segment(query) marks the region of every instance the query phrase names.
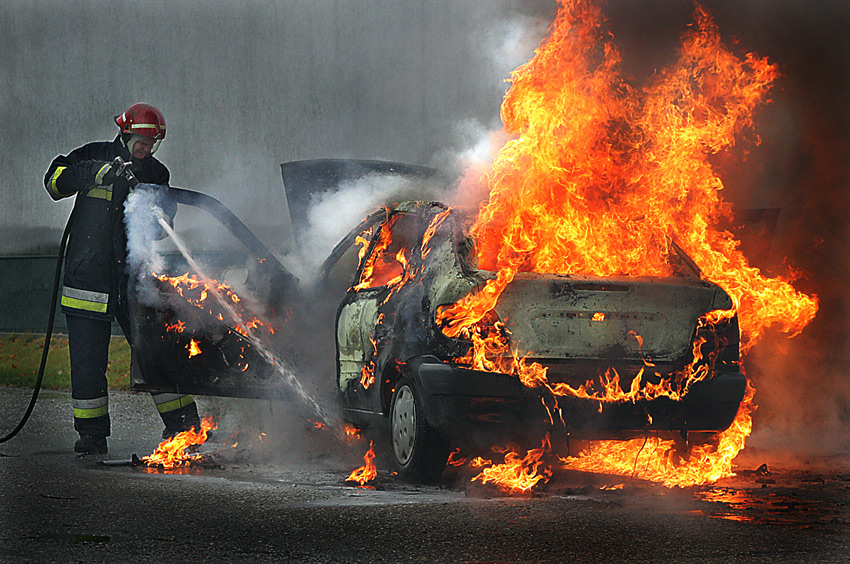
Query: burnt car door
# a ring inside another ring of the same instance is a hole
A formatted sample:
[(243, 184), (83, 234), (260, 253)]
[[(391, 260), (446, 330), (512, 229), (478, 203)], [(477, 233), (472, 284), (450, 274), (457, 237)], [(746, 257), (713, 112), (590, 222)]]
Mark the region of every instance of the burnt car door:
[(376, 355), (388, 324), (384, 324), (385, 308), (400, 281), (409, 273), (411, 259), (421, 244), (421, 217), (417, 214), (396, 210), (388, 210), (383, 221), (370, 227), (358, 239), (364, 247), (355, 278), (339, 308), (336, 324), (338, 383), (347, 410), (374, 413), (382, 412), (380, 375), (376, 373)]
[[(248, 265), (248, 284), (255, 300), (246, 300), (231, 288), (213, 279), (179, 274), (187, 265), (167, 267), (168, 273), (141, 273), (135, 291), (129, 296), (132, 333), (131, 383), (134, 391), (189, 393), (241, 397), (264, 397), (289, 394), (287, 389), (277, 385), (275, 362), (269, 352), (279, 348), (274, 341), (284, 340), (284, 334), (274, 332), (285, 317), (285, 311), (296, 300), (298, 280), (276, 259), (274, 255), (235, 215), (217, 200), (205, 194), (172, 187), (167, 196), (177, 203), (197, 207), (209, 213), (244, 244), (252, 258), (246, 263), (243, 255), (237, 264)], [(225, 271), (223, 267), (210, 269), (207, 275)]]

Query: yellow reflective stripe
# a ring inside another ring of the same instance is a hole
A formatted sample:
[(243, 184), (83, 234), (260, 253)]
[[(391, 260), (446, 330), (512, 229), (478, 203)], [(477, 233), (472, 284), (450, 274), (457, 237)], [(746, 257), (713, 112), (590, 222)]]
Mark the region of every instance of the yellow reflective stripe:
[(164, 130), (166, 129), (164, 125), (152, 124), (133, 124), (129, 126), (132, 129), (147, 129)]
[(103, 177), (104, 177), (111, 166), (109, 163), (103, 165), (95, 175), (95, 181), (98, 185), (102, 184)]
[(98, 407), (94, 408), (74, 408), (74, 417), (84, 419), (100, 417), (106, 415), (108, 412), (108, 405)]
[(57, 167), (52, 176), (49, 185), (50, 192), (52, 197), (57, 200), (62, 198), (67, 195), (60, 193), (56, 184), (59, 177), (66, 169), (68, 167)]
[(86, 197), (87, 196), (95, 198), (104, 199), (108, 201), (112, 201), (112, 191), (102, 188), (95, 188), (86, 193)]
[(158, 413), (164, 413), (182, 408), (183, 407), (189, 405), (194, 402), (194, 398), (190, 395), (186, 395), (174, 400), (166, 402), (157, 405)]
[(61, 301), (61, 305), (70, 308), (101, 313), (107, 313), (108, 305), (109, 304), (84, 300), (63, 295)]

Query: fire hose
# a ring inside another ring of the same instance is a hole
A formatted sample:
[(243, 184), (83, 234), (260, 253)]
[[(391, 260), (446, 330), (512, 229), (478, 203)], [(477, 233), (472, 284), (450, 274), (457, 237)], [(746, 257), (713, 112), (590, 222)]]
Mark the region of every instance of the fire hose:
[(0, 439), (0, 443), (6, 442), (18, 434), (28, 420), (35, 406), (41, 387), (47, 360), (53, 329), (64, 255), (71, 226), (75, 217), (76, 207), (75, 207), (66, 224), (60, 243), (54, 277), (54, 282), (51, 297), (51, 303), (41, 360), (36, 381), (31, 399), (24, 415), (16, 427), (9, 433)]
[[(273, 254), (248, 228), (242, 221), (218, 200), (206, 194), (176, 187), (169, 187), (167, 194), (175, 203), (201, 208), (208, 212), (232, 232), (265, 267), (274, 269), (281, 277), (295, 281), (295, 277), (284, 267)], [(18, 434), (27, 422), (34, 408), (41, 388), (53, 330), (64, 256), (71, 225), (72, 225), (77, 207), (75, 207), (66, 224), (60, 243), (55, 271), (53, 288), (51, 296), (51, 303), (41, 360), (34, 389), (28, 406), (24, 415), (16, 427), (0, 439), (0, 444), (8, 441)], [(123, 177), (130, 185), (131, 189), (139, 184), (127, 163), (117, 156), (112, 165), (116, 177)]]

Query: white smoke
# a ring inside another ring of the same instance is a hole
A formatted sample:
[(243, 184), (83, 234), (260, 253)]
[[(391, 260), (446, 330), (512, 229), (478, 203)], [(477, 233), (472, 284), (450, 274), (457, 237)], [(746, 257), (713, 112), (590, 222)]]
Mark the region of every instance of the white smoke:
[(506, 79), (513, 70), (530, 60), (536, 47), (545, 35), (552, 19), (525, 15), (517, 15), (511, 18), (499, 20), (490, 25), (483, 35), (482, 42), (483, 51), (488, 54), (495, 75)]
[[(504, 131), (499, 112), (495, 111), (488, 124), (473, 118), (462, 120), (455, 124), (453, 145), (436, 152), (431, 160), (432, 166), (449, 172), (460, 180), (451, 192), (443, 198), (446, 203), (473, 211), (488, 195), (488, 189), (480, 180), (510, 136)], [(551, 17), (543, 18), (518, 14), (511, 18), (491, 22), (488, 27), (475, 36), (478, 45), (487, 58), (483, 76), (492, 77), (494, 111), (503, 98), (510, 85), (510, 76), (513, 71), (532, 57), (537, 46), (546, 33)]]
[(339, 241), (360, 223), (370, 213), (382, 206), (405, 200), (434, 199), (441, 191), (439, 184), (403, 176), (380, 174), (368, 174), (356, 180), (339, 183), (338, 189), (313, 196), (307, 212), (307, 228), (299, 237), (296, 254), (286, 257), (286, 264), (302, 282), (310, 283), (314, 280), (320, 267)]
[(125, 224), (127, 236), (127, 259), (132, 279), (138, 281), (137, 297), (142, 304), (153, 305), (157, 303), (159, 294), (155, 287), (144, 282), (150, 280), (149, 273), (164, 273), (166, 266), (166, 261), (158, 250), (156, 243), (162, 236), (162, 229), (158, 222), (158, 218), (164, 216), (160, 187), (155, 185), (139, 184), (130, 194), (125, 202)]

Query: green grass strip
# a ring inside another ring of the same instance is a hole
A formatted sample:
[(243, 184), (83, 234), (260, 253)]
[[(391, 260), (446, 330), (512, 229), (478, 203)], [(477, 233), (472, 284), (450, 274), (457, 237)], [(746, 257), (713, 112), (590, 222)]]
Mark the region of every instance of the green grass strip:
[[(44, 334), (28, 333), (26, 334), (0, 334), (0, 386), (31, 388), (35, 385), (44, 341)], [(70, 368), (68, 350), (68, 338), (64, 335), (54, 335), (51, 340), (50, 350), (42, 385), (42, 389), (70, 389)], [(109, 352), (109, 360), (106, 377), (109, 389), (130, 390), (130, 348), (123, 336), (114, 336), (111, 340)]]

